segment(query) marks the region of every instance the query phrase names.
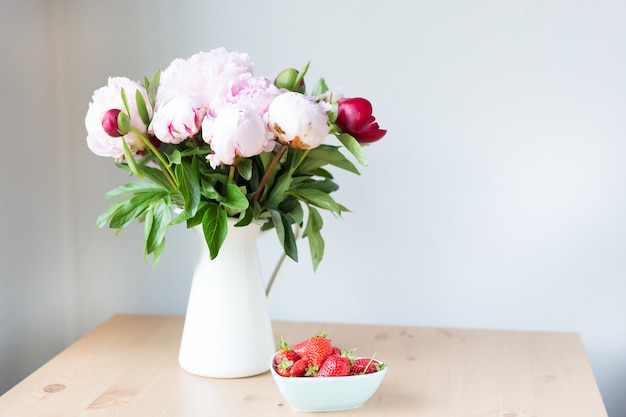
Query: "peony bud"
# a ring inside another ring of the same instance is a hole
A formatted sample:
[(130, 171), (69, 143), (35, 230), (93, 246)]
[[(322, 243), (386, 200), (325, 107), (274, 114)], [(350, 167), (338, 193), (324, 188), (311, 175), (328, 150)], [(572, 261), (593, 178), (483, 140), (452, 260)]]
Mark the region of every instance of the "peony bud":
[(304, 94), (306, 89), (305, 83), (303, 78), (296, 86), (296, 82), (299, 72), (295, 69), (291, 68), (283, 71), (276, 77), (274, 83), (277, 87)]
[(328, 136), (329, 130), (326, 113), (331, 106), (324, 102), (315, 102), (313, 98), (294, 92), (286, 92), (275, 98), (270, 105), (268, 111), (270, 129), (281, 143), (289, 144), (292, 148), (303, 149), (317, 148)]
[(372, 114), (372, 105), (367, 99), (361, 98), (351, 98), (345, 99), (343, 98), (338, 100), (338, 111), (336, 121), (337, 126), (344, 132), (350, 134), (361, 144), (366, 144), (374, 142), (380, 139), (385, 135), (387, 131), (380, 129), (378, 124)]
[(103, 115), (102, 120), (102, 126), (104, 130), (109, 136), (114, 137), (118, 137), (122, 136), (126, 134), (130, 131), (130, 121), (128, 117), (125, 113), (118, 109), (110, 109)]

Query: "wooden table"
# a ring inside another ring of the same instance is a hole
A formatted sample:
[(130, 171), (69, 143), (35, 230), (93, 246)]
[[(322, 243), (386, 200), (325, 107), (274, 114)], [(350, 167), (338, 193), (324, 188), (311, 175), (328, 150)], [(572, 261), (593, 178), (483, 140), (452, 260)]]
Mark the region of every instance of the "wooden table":
[[(292, 343), (323, 330), (340, 345), (358, 348), (357, 353), (364, 355), (377, 352), (380, 359), (388, 363), (388, 373), (377, 393), (359, 409), (322, 415), (464, 417), (601, 417), (607, 414), (579, 336), (575, 333), (500, 331), (369, 325), (274, 322), (274, 333)], [(116, 315), (75, 343), (0, 397), (0, 417), (30, 417), (115, 416), (119, 417), (270, 416), (308, 415), (294, 411), (282, 397), (268, 373), (248, 378), (226, 380), (197, 377), (187, 373), (178, 366), (177, 357), (183, 317), (135, 315)]]

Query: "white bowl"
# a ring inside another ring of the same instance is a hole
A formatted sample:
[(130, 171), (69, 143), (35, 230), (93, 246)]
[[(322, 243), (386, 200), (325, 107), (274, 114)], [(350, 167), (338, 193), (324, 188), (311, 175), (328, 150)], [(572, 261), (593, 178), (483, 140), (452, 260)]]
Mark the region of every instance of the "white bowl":
[(379, 371), (369, 374), (338, 377), (283, 377), (276, 373), (273, 364), (274, 356), (270, 365), (272, 376), (280, 392), (287, 401), (295, 410), (305, 412), (322, 412), (346, 410), (360, 407), (374, 394), (380, 385), (387, 371), (387, 366)]

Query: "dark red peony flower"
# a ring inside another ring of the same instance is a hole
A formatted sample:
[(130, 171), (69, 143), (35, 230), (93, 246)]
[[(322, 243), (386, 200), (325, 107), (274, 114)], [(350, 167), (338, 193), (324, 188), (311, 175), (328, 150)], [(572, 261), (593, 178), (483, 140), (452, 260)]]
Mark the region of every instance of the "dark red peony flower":
[(387, 131), (380, 128), (372, 113), (372, 104), (365, 98), (356, 97), (358, 98), (343, 98), (338, 100), (338, 112), (336, 122), (337, 126), (345, 133), (352, 135), (360, 144), (368, 144), (379, 140), (385, 135)]

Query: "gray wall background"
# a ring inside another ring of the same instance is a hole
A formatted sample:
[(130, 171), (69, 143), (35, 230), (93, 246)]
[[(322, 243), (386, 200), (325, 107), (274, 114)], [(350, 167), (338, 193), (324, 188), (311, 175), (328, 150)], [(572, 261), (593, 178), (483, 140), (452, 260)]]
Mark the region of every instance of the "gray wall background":
[[(171, 230), (166, 251), (157, 269), (143, 261), (141, 228), (133, 226), (117, 238), (112, 231), (95, 229), (95, 219), (108, 203), (102, 195), (125, 179), (110, 160), (93, 156), (86, 147), (83, 120), (92, 93), (113, 74), (139, 79), (177, 58), (219, 46), (252, 54), (257, 73), (271, 77), (284, 68), (311, 62), (309, 83), (321, 76), (350, 95), (369, 97), (382, 126), (390, 130), (387, 137), (367, 150), (369, 164), (360, 177), (339, 174), (339, 200), (354, 211), (340, 220), (326, 218), (327, 255), (315, 275), (303, 245), (301, 263), (287, 265), (270, 307), (274, 319), (566, 331), (580, 332), (611, 417), (626, 416), (626, 305), (623, 300), (626, 292), (626, 195), (626, 4), (618, 1), (367, 1), (162, 1), (3, 0), (0, 4), (0, 125), (3, 149), (0, 178), (0, 393), (5, 391), (72, 342), (116, 312), (183, 314), (199, 241), (183, 228)], [(272, 235), (261, 240), (264, 268), (268, 270), (279, 250)], [(305, 294), (318, 305), (311, 309), (293, 294)]]

